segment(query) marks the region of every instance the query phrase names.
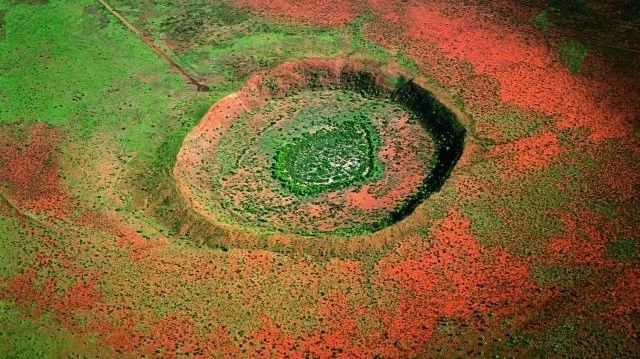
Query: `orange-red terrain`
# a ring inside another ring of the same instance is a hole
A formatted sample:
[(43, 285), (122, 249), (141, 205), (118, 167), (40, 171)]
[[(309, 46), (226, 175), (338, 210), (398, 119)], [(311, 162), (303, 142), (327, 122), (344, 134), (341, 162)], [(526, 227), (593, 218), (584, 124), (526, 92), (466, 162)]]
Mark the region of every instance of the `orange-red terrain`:
[[(507, 356), (528, 357), (540, 355), (526, 340), (557, 344), (544, 354), (632, 358), (640, 352), (640, 263), (637, 258), (614, 256), (621, 242), (639, 245), (640, 137), (638, 127), (640, 111), (635, 79), (617, 72), (598, 54), (589, 57), (582, 74), (571, 74), (535, 27), (518, 19), (532, 17), (536, 12), (504, 0), (486, 6), (481, 2), (413, 1), (343, 1), (237, 0), (236, 5), (272, 20), (340, 28), (366, 13), (365, 38), (418, 64), (416, 81), (431, 83), (435, 94), (456, 111), (468, 131), (464, 153), (447, 182), (404, 220), (371, 234), (348, 237), (309, 238), (277, 233), (263, 237), (223, 226), (212, 241), (216, 248), (188, 245), (166, 233), (140, 231), (136, 224), (122, 219), (115, 209), (85, 210), (69, 186), (62, 186), (59, 154), (66, 134), (44, 125), (2, 127), (0, 139), (0, 215), (18, 223), (23, 237), (10, 239), (15, 246), (23, 246), (24, 269), (0, 287), (0, 297), (32, 309), (34, 317), (49, 312), (74, 335), (92, 337), (112, 355), (173, 357), (374, 358)], [(199, 140), (210, 150), (227, 122), (266, 99), (255, 79), (249, 81), (244, 90), (218, 102), (200, 124)], [(192, 180), (206, 161), (181, 151), (175, 175), (189, 213), (197, 217), (204, 208), (189, 197), (184, 175)], [(345, 195), (350, 207), (385, 207), (385, 201), (369, 198), (366, 187)], [(308, 215), (331, 209), (310, 205)], [(194, 233), (185, 221), (184, 238)]]

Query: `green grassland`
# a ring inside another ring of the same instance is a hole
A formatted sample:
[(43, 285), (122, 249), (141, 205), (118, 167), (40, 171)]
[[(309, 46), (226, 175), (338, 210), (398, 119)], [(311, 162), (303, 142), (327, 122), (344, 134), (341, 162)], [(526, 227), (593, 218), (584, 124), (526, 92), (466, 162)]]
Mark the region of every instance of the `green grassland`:
[(0, 300), (0, 351), (0, 357), (16, 359), (48, 358), (63, 357), (71, 358), (104, 357), (114, 356), (113, 352), (100, 346), (93, 337), (84, 343), (70, 333), (72, 332), (58, 324), (55, 317), (48, 312), (34, 319), (26, 313), (18, 306), (12, 302)]

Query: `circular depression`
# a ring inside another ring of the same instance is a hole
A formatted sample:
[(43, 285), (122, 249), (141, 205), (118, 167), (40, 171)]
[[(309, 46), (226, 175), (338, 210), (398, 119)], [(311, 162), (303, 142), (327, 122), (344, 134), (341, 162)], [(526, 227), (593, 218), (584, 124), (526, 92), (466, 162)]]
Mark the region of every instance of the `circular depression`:
[(178, 190), (195, 211), (216, 224), (258, 231), (309, 234), (324, 233), (351, 234), (372, 232), (404, 218), (422, 201), (442, 186), (462, 152), (464, 130), (452, 112), (440, 103), (425, 89), (397, 74), (386, 74), (372, 65), (349, 60), (329, 60), (310, 59), (284, 64), (268, 72), (257, 74), (239, 91), (215, 103), (198, 126), (186, 137), (177, 159), (174, 172)]

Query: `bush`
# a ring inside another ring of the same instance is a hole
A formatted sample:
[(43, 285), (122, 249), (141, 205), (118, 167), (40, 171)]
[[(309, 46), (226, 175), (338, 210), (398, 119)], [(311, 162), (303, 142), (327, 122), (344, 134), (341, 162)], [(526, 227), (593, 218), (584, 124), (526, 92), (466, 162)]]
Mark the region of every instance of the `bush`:
[(584, 61), (588, 55), (588, 51), (585, 45), (576, 40), (570, 39), (561, 44), (559, 51), (560, 58), (563, 64), (570, 70), (572, 74), (576, 74), (580, 72)]
[(607, 251), (609, 256), (619, 261), (629, 261), (636, 260), (640, 259), (640, 252), (636, 241), (630, 238), (623, 238), (611, 243), (607, 247)]
[(552, 28), (553, 24), (545, 11), (542, 11), (536, 15), (533, 20), (534, 24), (542, 33), (547, 34), (550, 30)]

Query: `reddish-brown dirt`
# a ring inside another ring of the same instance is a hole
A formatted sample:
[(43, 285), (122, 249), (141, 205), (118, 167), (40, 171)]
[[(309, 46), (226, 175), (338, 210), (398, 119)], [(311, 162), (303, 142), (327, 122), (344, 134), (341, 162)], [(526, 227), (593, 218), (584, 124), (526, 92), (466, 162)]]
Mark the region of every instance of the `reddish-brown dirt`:
[(61, 137), (57, 129), (38, 124), (30, 127), (22, 126), (4, 126), (0, 131), (0, 187), (1, 192), (14, 205), (29, 212), (38, 213), (43, 212), (51, 214), (59, 218), (63, 218), (67, 215), (69, 208), (66, 202), (67, 198), (62, 189), (60, 179), (56, 150)]
[(357, 2), (352, 0), (323, 1), (319, 0), (309, 1), (285, 0), (270, 0), (266, 1), (254, 0), (235, 0), (236, 5), (240, 7), (248, 8), (258, 13), (263, 14), (269, 18), (279, 20), (293, 20), (305, 23), (324, 26), (333, 26), (344, 25), (356, 18), (358, 14), (358, 9)]
[[(558, 128), (586, 128), (590, 133), (590, 140), (601, 141), (606, 139), (626, 137), (633, 132), (633, 126), (638, 109), (637, 102), (629, 101), (621, 105), (617, 99), (625, 97), (626, 88), (613, 86), (606, 79), (575, 77), (563, 66), (556, 54), (550, 52), (540, 37), (534, 37), (525, 32), (504, 32), (504, 25), (486, 13), (469, 11), (467, 6), (435, 3), (427, 5), (409, 4), (405, 6), (397, 6), (395, 10), (387, 10), (387, 18), (400, 17), (398, 24), (403, 30), (403, 41), (409, 45), (412, 57), (429, 67), (424, 61), (432, 57), (430, 46), (435, 46), (448, 58), (469, 63), (478, 75), (487, 75), (498, 82), (500, 99), (505, 103), (556, 117)], [(533, 31), (529, 25), (522, 30)], [(616, 103), (616, 111), (609, 110)]]
[(523, 176), (531, 172), (542, 169), (549, 166), (552, 159), (558, 156), (560, 149), (556, 135), (550, 132), (547, 132), (537, 136), (526, 138), (510, 143), (494, 147), (489, 153), (499, 159), (498, 167), (502, 174), (508, 177), (514, 177)]

